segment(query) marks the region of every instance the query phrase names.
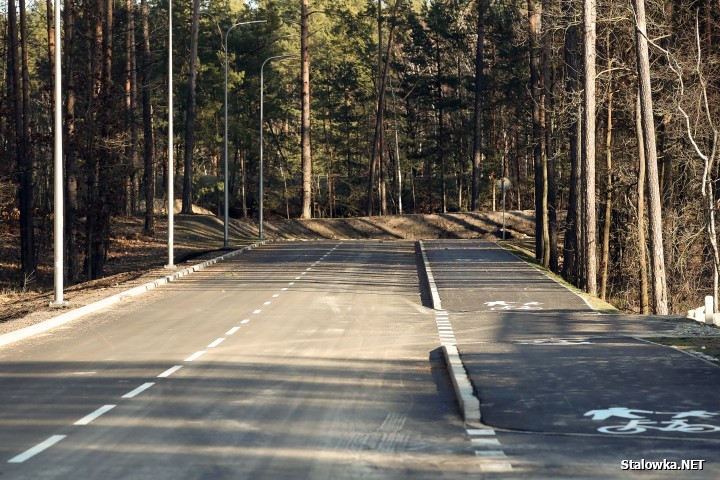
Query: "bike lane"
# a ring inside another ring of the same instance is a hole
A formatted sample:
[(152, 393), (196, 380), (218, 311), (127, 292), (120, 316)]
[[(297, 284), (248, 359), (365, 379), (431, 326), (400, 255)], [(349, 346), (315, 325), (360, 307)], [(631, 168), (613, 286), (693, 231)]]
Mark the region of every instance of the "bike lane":
[[(633, 461), (677, 461), (680, 468), (683, 460), (703, 460), (702, 470), (692, 470), (692, 478), (720, 478), (720, 367), (675, 350), (643, 341), (634, 336), (672, 330), (675, 322), (665, 318), (598, 314), (574, 293), (491, 242), (442, 240), (423, 242), (440, 298), (455, 334), (458, 350), (481, 406), (482, 422), (495, 431), (515, 477), (532, 478), (632, 478), (638, 472), (629, 468), (640, 465), (644, 470), (657, 465)], [(676, 471), (667, 471), (673, 464), (660, 464), (665, 470), (652, 469), (656, 478), (679, 478)]]

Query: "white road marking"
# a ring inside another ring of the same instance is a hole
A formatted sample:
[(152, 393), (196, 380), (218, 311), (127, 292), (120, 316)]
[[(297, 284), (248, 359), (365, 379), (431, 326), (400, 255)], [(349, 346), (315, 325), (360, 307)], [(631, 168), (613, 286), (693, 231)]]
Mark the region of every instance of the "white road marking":
[(266, 306), (271, 304), (271, 302), (269, 301), (267, 301), (262, 304)]
[(234, 327), (232, 328), (226, 332), (226, 335), (230, 336), (237, 332), (240, 328), (241, 327)]
[(286, 287), (284, 288), (282, 288), (281, 291), (286, 291), (289, 289)]
[(253, 314), (257, 314), (261, 313), (262, 310), (260, 309), (256, 309), (258, 310), (254, 310), (253, 313)]
[(116, 405), (105, 405), (92, 412), (91, 414), (87, 415), (74, 423), (74, 425), (87, 425), (99, 417), (116, 407)]
[(271, 297), (274, 298), (278, 298), (279, 296), (279, 294), (275, 294)]
[(240, 322), (242, 324), (246, 324), (250, 322), (250, 320), (249, 319), (245, 319)]
[(500, 446), (500, 441), (496, 438), (472, 438), (471, 441), (472, 445), (478, 447), (496, 447)]
[(289, 282), (288, 286), (289, 285), (292, 286), (293, 284), (294, 286), (295, 282)]
[(476, 450), (475, 452), (476, 456), (483, 456), (502, 457), (506, 457), (505, 453), (501, 450), (494, 450), (480, 451)]
[(170, 376), (174, 373), (184, 367), (181, 365), (177, 365), (170, 368), (159, 375), (158, 374), (157, 378), (166, 378)]
[(225, 340), (225, 338), (221, 337), (217, 339), (209, 344), (206, 348), (215, 348)]
[(299, 280), (302, 278), (299, 276), (294, 278), (296, 279), (294, 280)]
[(56, 444), (60, 441), (67, 437), (66, 435), (54, 435), (22, 453), (8, 460), (8, 463), (22, 463)]
[(193, 354), (185, 359), (184, 361), (189, 362), (191, 362), (195, 360), (207, 352), (205, 351), (198, 351)]
[(512, 471), (512, 467), (510, 463), (500, 462), (494, 462), (490, 463), (486, 463), (481, 466), (481, 471), (488, 472), (508, 472)]
[(485, 428), (481, 429), (467, 429), (467, 431), (468, 435), (473, 436), (492, 436), (496, 435), (494, 429), (488, 428)]
[(132, 398), (136, 396), (151, 387), (156, 383), (152, 382), (148, 382), (138, 387), (130, 392), (125, 394), (120, 398)]
[(307, 274), (307, 272), (302, 272), (301, 275), (302, 276)]

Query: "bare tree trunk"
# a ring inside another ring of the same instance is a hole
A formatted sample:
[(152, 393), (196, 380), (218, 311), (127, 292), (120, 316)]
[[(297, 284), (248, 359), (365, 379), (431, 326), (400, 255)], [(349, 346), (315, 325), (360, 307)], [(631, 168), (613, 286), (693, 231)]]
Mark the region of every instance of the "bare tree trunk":
[[(543, 266), (554, 272), (558, 272), (557, 233), (557, 224), (556, 173), (554, 168), (555, 162), (555, 156), (553, 140), (554, 136), (552, 111), (554, 107), (552, 55), (552, 39), (549, 31), (544, 31), (542, 34), (543, 96), (542, 114), (544, 130), (543, 185), (543, 240), (544, 246)], [(552, 13), (552, 0), (543, 0), (543, 11), (545, 16), (549, 17)]]
[(378, 98), (377, 102), (378, 108), (376, 118), (376, 122), (371, 154), (366, 203), (366, 214), (369, 216), (373, 215), (373, 208), (374, 202), (373, 197), (375, 178), (376, 173), (379, 169), (379, 165), (382, 149), (382, 132), (384, 119), (382, 113), (382, 108), (384, 101), (389, 64), (391, 55), (396, 24), (396, 18), (400, 0), (396, 0), (393, 11), (391, 23), (388, 36), (387, 53), (383, 67), (378, 92)]
[(35, 241), (33, 205), (33, 173), (32, 156), (30, 150), (30, 79), (28, 51), (27, 11), (25, 7), (25, 0), (20, 0), (20, 37), (22, 72), (22, 84), (20, 92), (15, 91), (16, 97), (22, 92), (21, 110), (17, 113), (22, 117), (19, 125), (21, 129), (18, 133), (20, 146), (18, 150), (18, 169), (20, 173), (20, 236), (22, 268), (26, 281), (35, 270), (36, 265), (35, 252)]
[(483, 76), (484, 74), (484, 49), (486, 0), (476, 0), (477, 4), (477, 40), (476, 47), (475, 80), (474, 121), (473, 155), (472, 172), (472, 187), (471, 210), (477, 211), (481, 207), (479, 202), (481, 183), (482, 143), (483, 125), (482, 125), (485, 88)]
[(584, 75), (585, 79), (584, 102), (583, 141), (583, 169), (584, 199), (583, 220), (585, 249), (585, 258), (584, 269), (586, 273), (586, 291), (594, 296), (597, 292), (597, 252), (595, 200), (595, 165), (596, 155), (595, 148), (596, 134), (595, 125), (596, 101), (595, 97), (596, 91), (595, 85), (596, 69), (596, 7), (595, 0), (584, 0), (583, 9), (584, 41)]
[(125, 160), (128, 164), (128, 179), (126, 193), (126, 214), (131, 215), (137, 211), (137, 146), (138, 138), (136, 114), (137, 106), (137, 98), (136, 51), (134, 14), (134, 0), (126, 0), (127, 18), (126, 59), (126, 83), (125, 87), (126, 129), (129, 141), (126, 150), (126, 156)]
[(444, 137), (445, 133), (444, 110), (443, 102), (442, 61), (440, 39), (438, 35), (436, 38), (436, 58), (437, 74), (436, 79), (437, 97), (438, 119), (438, 130), (437, 134), (438, 150), (438, 154), (440, 162), (441, 198), (441, 209), (442, 213), (447, 213), (446, 171), (445, 139)]
[(533, 125), (532, 138), (535, 181), (535, 213), (536, 220), (535, 235), (535, 251), (536, 259), (540, 261), (546, 266), (547, 252), (546, 233), (547, 207), (547, 193), (545, 188), (547, 175), (544, 142), (544, 99), (542, 65), (542, 6), (535, 0), (528, 0), (529, 33), (530, 41), (530, 77), (532, 96), (532, 121)]
[(310, 19), (309, 6), (308, 0), (302, 0), (301, 11), (301, 66), (302, 88), (302, 110), (301, 133), (302, 190), (302, 209), (301, 218), (312, 218), (311, 200), (312, 202), (312, 166), (311, 143), (311, 115), (310, 104), (311, 99), (310, 84), (310, 65), (309, 42)]
[(74, 284), (79, 278), (81, 270), (79, 231), (78, 205), (78, 170), (76, 150), (77, 144), (75, 122), (75, 112), (76, 100), (74, 68), (75, 22), (75, 0), (66, 0), (64, 4), (65, 23), (64, 56), (64, 80), (66, 99), (65, 128), (66, 132), (63, 150), (65, 157), (65, 245), (66, 249), (65, 254), (68, 281)]
[(635, 115), (636, 133), (638, 145), (638, 174), (637, 197), (637, 206), (638, 250), (640, 269), (640, 298), (641, 314), (650, 314), (648, 291), (647, 258), (647, 246), (645, 233), (645, 212), (646, 214), (645, 199), (646, 165), (641, 113), (640, 96), (638, 91), (636, 98), (636, 108)]
[[(185, 128), (184, 165), (182, 205), (182, 214), (192, 214), (193, 190), (194, 162), (195, 134), (194, 136), (196, 111), (196, 88), (198, 69), (198, 48), (199, 30), (200, 0), (193, 0), (193, 13), (191, 27), (191, 39), (190, 60), (188, 90), (187, 99), (188, 97)], [(168, 199), (169, 204), (168, 208), (173, 208), (174, 200)]]
[(150, 37), (148, 0), (141, 0), (141, 10), (143, 37), (142, 97), (143, 115), (143, 162), (144, 166), (143, 179), (145, 191), (145, 211), (144, 234), (154, 237), (155, 231), (154, 201), (156, 184), (155, 182), (154, 137), (151, 98), (151, 79), (152, 55)]
[[(603, 235), (601, 259), (601, 278), (600, 293), (603, 300), (607, 300), (608, 265), (609, 264), (610, 248), (611, 218), (612, 210), (612, 192), (613, 188), (612, 171), (612, 139), (613, 121), (612, 117), (613, 111), (613, 93), (612, 78), (610, 78), (607, 96), (607, 119), (605, 148), (606, 168), (605, 216), (603, 226)], [(608, 65), (609, 70), (611, 67), (611, 62), (609, 58), (609, 35), (608, 33), (607, 45)]]
[(636, 50), (642, 121), (647, 177), (648, 175), (650, 248), (651, 252), (650, 256), (652, 272), (653, 311), (658, 315), (668, 315), (668, 301), (664, 260), (661, 199), (658, 175), (656, 142), (651, 91), (647, 32), (644, 0), (634, 0), (634, 5), (636, 20)]

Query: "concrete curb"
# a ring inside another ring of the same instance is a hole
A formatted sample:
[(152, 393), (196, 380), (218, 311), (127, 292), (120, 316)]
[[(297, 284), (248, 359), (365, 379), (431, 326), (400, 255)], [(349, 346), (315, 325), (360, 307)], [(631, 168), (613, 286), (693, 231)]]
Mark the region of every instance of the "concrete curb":
[[(489, 428), (482, 424), (482, 419), (479, 400), (474, 394), (473, 387), (456, 345), (442, 345), (442, 350), (454, 389), (457, 401), (459, 405), (465, 424), (470, 427), (479, 428)], [(424, 245), (422, 241), (418, 241), (423, 262), (425, 272), (432, 296), (432, 307), (437, 311), (442, 311), (439, 295), (432, 271)]]
[(240, 249), (173, 273), (154, 281), (141, 285), (90, 304), (83, 306), (37, 324), (26, 327), (15, 331), (0, 335), (0, 347), (19, 341), (50, 330), (73, 321), (87, 315), (98, 311), (123, 300), (137, 296), (185, 276), (253, 249), (257, 247), (275, 241), (273, 240), (261, 241)]

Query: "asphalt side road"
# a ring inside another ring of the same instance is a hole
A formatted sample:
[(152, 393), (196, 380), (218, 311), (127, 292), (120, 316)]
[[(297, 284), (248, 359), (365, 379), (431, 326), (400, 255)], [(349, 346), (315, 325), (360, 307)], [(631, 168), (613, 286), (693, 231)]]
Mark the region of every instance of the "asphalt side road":
[(439, 350), (440, 341), (432, 310), (423, 305), (414, 242), (341, 242), (319, 241), (286, 243), (263, 246), (56, 329), (0, 348), (0, 477), (4, 479), (298, 479), (491, 478), (494, 461), (477, 456), (458, 409)]
[(482, 421), (489, 429), (471, 440), (478, 456), (508, 462), (508, 472), (496, 474), (501, 478), (553, 479), (720, 478), (720, 367), (678, 351), (635, 338), (639, 334), (673, 329), (673, 322), (658, 318), (597, 314), (580, 297), (491, 242), (440, 240), (423, 242), (443, 309), (435, 315), (441, 316), (448, 340), (456, 344), (480, 404)]

